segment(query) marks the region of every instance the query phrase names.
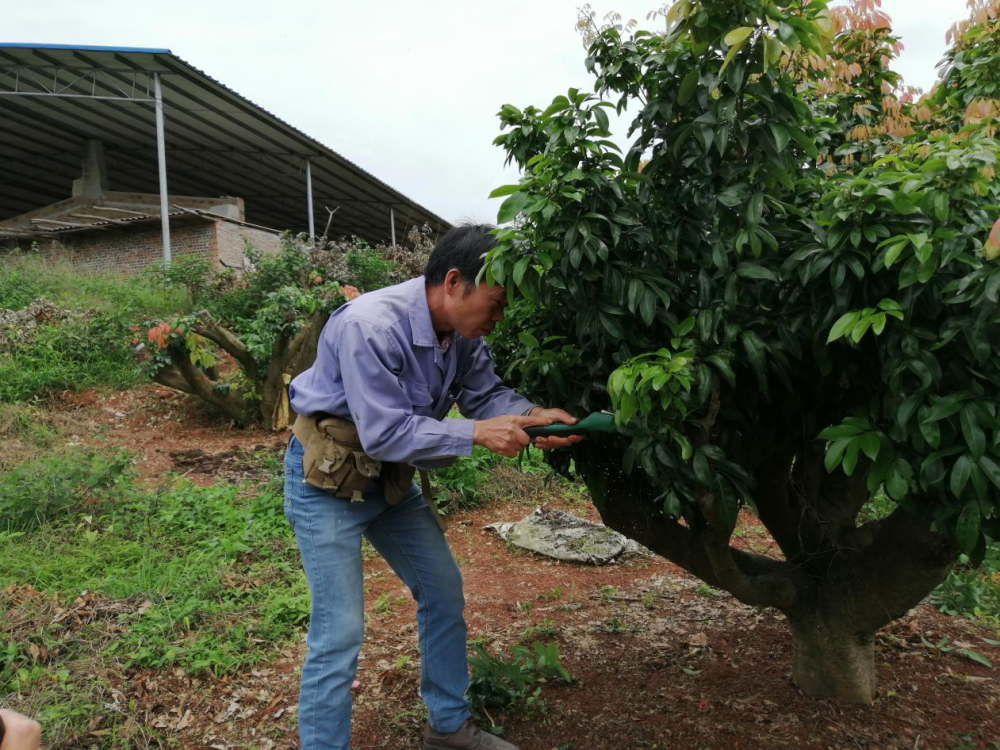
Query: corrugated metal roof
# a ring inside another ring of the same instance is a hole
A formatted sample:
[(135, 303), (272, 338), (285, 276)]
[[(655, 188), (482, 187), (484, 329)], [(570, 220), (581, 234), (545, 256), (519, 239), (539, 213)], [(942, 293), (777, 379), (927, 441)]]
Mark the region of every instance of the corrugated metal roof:
[(72, 181), (80, 176), (80, 162), (86, 140), (97, 139), (103, 142), (111, 191), (158, 193), (156, 135), (152, 104), (145, 102), (97, 99), (92, 96), (151, 98), (153, 71), (161, 74), (166, 122), (168, 185), (171, 194), (242, 197), (245, 202), (247, 222), (301, 232), (307, 228), (305, 158), (311, 161), (316, 231), (321, 234), (327, 220), (326, 206), (336, 210), (331, 226), (331, 235), (355, 234), (374, 242), (390, 241), (389, 206), (394, 210), (397, 237), (401, 238), (409, 226), (426, 223), (439, 233), (448, 230), (449, 223), (357, 165), (165, 49), (0, 43), (0, 91), (61, 92), (75, 97), (0, 95), (0, 221), (71, 196)]

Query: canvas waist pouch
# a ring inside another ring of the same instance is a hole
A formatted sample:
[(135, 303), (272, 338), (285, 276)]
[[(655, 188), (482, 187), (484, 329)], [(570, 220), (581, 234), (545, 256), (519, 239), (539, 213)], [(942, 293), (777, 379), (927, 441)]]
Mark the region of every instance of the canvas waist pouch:
[(303, 470), (306, 482), (340, 498), (359, 501), (366, 490), (378, 487), (382, 490), (383, 498), (389, 504), (397, 504), (407, 495), (416, 469), (408, 464), (377, 461), (366, 454), (360, 440), (355, 424), (349, 420), (327, 415), (312, 416), (298, 415), (293, 427), (293, 433), (304, 449)]

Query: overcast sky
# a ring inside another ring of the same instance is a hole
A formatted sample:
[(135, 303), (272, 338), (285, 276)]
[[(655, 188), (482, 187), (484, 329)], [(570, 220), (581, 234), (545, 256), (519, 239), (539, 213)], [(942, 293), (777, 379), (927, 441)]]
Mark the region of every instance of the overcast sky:
[[(574, 27), (580, 2), (573, 0), (507, 0), (503, 2), (383, 0), (371, 3), (318, 0), (238, 0), (174, 0), (166, 4), (137, 3), (131, 0), (36, 0), (5, 6), (1, 41), (165, 48), (340, 153), (447, 220), (495, 221), (498, 202), (486, 200), (493, 187), (518, 179), (491, 141), (499, 132), (495, 114), (503, 103), (544, 105), (571, 86), (587, 90), (593, 86), (583, 66), (584, 51)], [(906, 48), (897, 67), (908, 83), (929, 89), (945, 49), (944, 34), (954, 21), (966, 16), (964, 0), (883, 0), (883, 9), (890, 14)], [(657, 7), (655, 0), (600, 0), (593, 5), (599, 16), (612, 9), (647, 26), (646, 14)]]

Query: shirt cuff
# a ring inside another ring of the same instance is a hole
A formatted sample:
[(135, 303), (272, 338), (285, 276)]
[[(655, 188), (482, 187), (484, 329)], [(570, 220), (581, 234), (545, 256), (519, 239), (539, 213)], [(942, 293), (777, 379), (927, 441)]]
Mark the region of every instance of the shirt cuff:
[(469, 419), (449, 418), (441, 421), (447, 426), (448, 431), (452, 439), (450, 448), (448, 454), (452, 456), (468, 456), (472, 455), (473, 445), (474, 421)]

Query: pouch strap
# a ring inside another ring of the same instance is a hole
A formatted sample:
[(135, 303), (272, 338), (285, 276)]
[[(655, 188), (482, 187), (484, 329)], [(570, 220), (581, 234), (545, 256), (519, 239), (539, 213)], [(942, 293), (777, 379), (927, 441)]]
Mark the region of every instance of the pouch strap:
[(442, 531), (446, 532), (448, 525), (437, 509), (434, 499), (430, 482), (429, 471), (422, 469), (418, 469), (421, 482), (421, 491), (426, 503), (430, 509), (432, 514)]

